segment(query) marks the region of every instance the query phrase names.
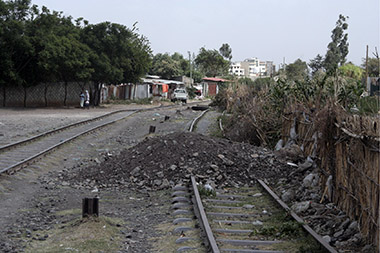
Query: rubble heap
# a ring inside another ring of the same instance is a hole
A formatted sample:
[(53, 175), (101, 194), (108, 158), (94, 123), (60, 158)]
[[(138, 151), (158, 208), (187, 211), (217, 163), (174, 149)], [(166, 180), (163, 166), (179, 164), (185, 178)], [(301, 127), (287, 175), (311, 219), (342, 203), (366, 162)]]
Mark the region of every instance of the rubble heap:
[(230, 186), (242, 186), (254, 183), (255, 178), (264, 178), (269, 181), (283, 177), (292, 172), (293, 168), (278, 160), (273, 152), (266, 149), (253, 146), (248, 144), (232, 142), (224, 139), (219, 139), (191, 133), (182, 132), (169, 134), (162, 137), (149, 137), (134, 147), (120, 152), (120, 154), (112, 156), (106, 155), (103, 162), (84, 168), (80, 168), (65, 175), (64, 180), (76, 185), (101, 188), (118, 187), (134, 187), (147, 190), (168, 188), (182, 180), (194, 175), (201, 179), (210, 180), (219, 187)]

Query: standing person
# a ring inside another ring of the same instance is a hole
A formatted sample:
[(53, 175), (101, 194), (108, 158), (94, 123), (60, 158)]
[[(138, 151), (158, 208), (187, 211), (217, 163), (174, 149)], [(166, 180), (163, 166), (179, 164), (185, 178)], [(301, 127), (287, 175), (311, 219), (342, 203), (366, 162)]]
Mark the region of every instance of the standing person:
[(85, 93), (85, 106), (88, 110), (89, 109), (90, 101), (90, 96), (88, 90), (86, 90)]
[(80, 96), (80, 107), (83, 108), (84, 108), (85, 98), (85, 93), (84, 95), (83, 91), (81, 91)]

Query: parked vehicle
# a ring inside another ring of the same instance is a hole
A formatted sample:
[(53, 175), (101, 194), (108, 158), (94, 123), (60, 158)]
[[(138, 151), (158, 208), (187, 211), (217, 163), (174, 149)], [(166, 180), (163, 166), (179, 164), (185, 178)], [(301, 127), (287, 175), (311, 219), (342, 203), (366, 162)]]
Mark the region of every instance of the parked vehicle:
[(187, 103), (188, 95), (187, 91), (185, 90), (187, 89), (182, 88), (179, 88), (175, 89), (171, 100), (172, 102), (179, 101), (186, 103)]

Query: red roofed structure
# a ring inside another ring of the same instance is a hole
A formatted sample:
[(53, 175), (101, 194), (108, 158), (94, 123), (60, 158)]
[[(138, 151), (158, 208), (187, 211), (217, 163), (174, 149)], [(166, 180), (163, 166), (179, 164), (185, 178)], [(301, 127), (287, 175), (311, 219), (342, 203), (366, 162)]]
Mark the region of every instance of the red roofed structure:
[(219, 91), (219, 85), (223, 83), (227, 82), (229, 81), (224, 79), (220, 78), (206, 77), (202, 79), (203, 81), (203, 87), (204, 91), (203, 92), (204, 96), (215, 96)]

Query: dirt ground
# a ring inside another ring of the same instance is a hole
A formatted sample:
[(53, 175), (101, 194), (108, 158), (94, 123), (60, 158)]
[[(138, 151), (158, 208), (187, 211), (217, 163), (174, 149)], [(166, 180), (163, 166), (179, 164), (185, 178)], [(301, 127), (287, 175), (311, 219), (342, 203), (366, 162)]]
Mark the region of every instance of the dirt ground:
[(1, 146), (27, 138), (51, 130), (70, 124), (108, 113), (114, 111), (125, 109), (137, 109), (153, 107), (158, 105), (126, 105), (115, 105), (103, 105), (99, 107), (87, 109), (73, 108), (6, 108), (0, 107), (0, 146)]
[[(201, 120), (196, 133), (186, 133), (191, 120), (201, 112), (190, 110), (187, 105), (172, 109), (163, 108), (133, 115), (127, 119), (90, 134), (66, 145), (15, 175), (9, 176), (0, 176), (0, 247), (1, 252), (42, 252), (52, 249), (54, 241), (61, 240), (58, 252), (81, 251), (68, 243), (67, 237), (61, 238), (54, 231), (65, 231), (75, 219), (80, 218), (82, 197), (100, 197), (100, 215), (117, 220), (111, 226), (117, 230), (118, 237), (107, 238), (107, 243), (117, 242), (117, 252), (156, 252), (156, 246), (172, 233), (169, 225), (173, 219), (170, 208), (170, 190), (172, 186), (188, 179), (193, 174), (200, 180), (219, 187), (231, 186), (240, 187), (253, 184), (256, 178), (264, 179), (268, 183), (284, 192), (290, 189), (303, 192), (293, 197), (293, 201), (298, 202), (308, 200), (309, 204), (321, 198), (314, 189), (304, 185), (304, 178), (312, 172), (313, 168), (309, 167), (304, 170), (296, 169), (288, 161), (303, 162), (303, 158), (289, 151), (275, 153), (267, 149), (208, 136), (211, 132), (217, 134), (216, 127), (217, 112), (213, 112)], [(351, 222), (343, 214), (327, 203), (325, 205), (314, 205), (304, 212), (308, 215), (332, 217), (327, 224), (316, 223), (322, 233), (344, 252), (356, 251), (371, 252), (369, 246), (365, 249), (363, 242)], [(106, 108), (87, 112), (67, 111), (67, 119), (53, 111), (49, 117), (47, 112), (36, 113), (28, 119), (29, 110), (5, 119), (1, 118), (8, 130), (12, 129), (11, 124), (18, 125), (18, 118), (25, 124), (13, 138), (21, 138), (36, 131), (39, 127), (29, 129), (28, 125), (41, 124), (45, 120), (55, 127), (63, 123), (59, 121), (64, 118), (66, 123), (77, 120), (82, 117), (88, 117), (88, 113), (102, 113), (115, 108)], [(151, 125), (156, 126), (156, 133), (148, 135), (148, 130)], [(170, 116), (169, 120), (165, 121), (164, 116)]]

